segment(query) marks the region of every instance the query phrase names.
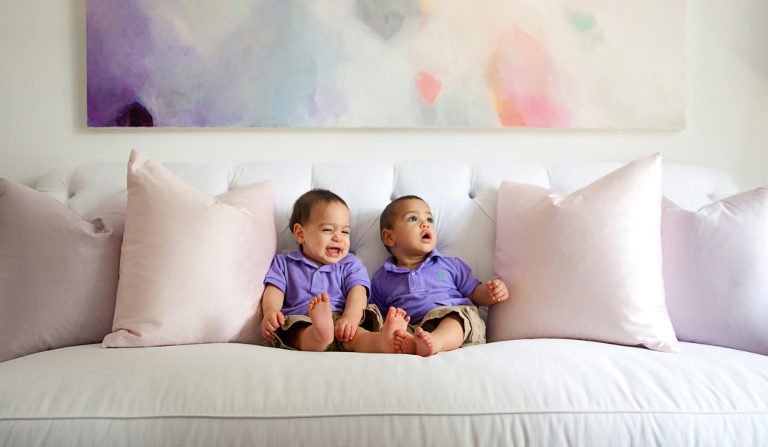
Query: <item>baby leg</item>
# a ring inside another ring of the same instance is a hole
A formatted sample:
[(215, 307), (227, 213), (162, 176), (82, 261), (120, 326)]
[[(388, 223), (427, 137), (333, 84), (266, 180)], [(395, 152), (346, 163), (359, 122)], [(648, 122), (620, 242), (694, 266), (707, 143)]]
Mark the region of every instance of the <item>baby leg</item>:
[(302, 329), (298, 337), (298, 349), (304, 351), (325, 351), (334, 339), (334, 325), (332, 315), (332, 309), (328, 293), (324, 293), (315, 297), (309, 302), (308, 307), (310, 318), (312, 324), (305, 329)]
[(457, 314), (449, 314), (441, 319), (438, 325), (431, 333), (423, 330), (422, 328), (415, 328), (413, 337), (415, 346), (415, 353), (421, 356), (430, 356), (440, 352), (453, 350), (463, 345), (464, 337), (463, 321)]
[(373, 352), (394, 353), (395, 349), (394, 340), (396, 331), (405, 329), (410, 318), (405, 315), (405, 311), (398, 308), (390, 307), (385, 320), (381, 332), (371, 332), (361, 327), (357, 329), (354, 338), (349, 342), (342, 343), (345, 350), (357, 352)]

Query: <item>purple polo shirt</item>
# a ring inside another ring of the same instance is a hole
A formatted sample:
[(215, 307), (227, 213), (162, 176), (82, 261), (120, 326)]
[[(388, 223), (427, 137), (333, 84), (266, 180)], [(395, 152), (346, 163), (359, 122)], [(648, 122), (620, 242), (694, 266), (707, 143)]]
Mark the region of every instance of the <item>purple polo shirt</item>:
[(411, 318), (411, 323), (418, 323), (432, 309), (443, 306), (473, 305), (469, 297), (481, 282), (472, 274), (470, 267), (457, 257), (443, 257), (435, 248), (415, 270), (410, 270), (396, 266), (394, 257), (390, 257), (372, 278), (371, 301), (378, 306), (384, 316), (389, 308), (391, 306), (403, 308)]
[(360, 260), (351, 253), (335, 264), (327, 264), (320, 267), (304, 256), (300, 249), (295, 252), (275, 255), (263, 284), (272, 284), (283, 292), (285, 296), (284, 304), (281, 310), (284, 315), (300, 315), (308, 313), (307, 304), (315, 296), (327, 291), (334, 312), (343, 312), (349, 290), (356, 285), (363, 285), (368, 292), (370, 285), (367, 270)]

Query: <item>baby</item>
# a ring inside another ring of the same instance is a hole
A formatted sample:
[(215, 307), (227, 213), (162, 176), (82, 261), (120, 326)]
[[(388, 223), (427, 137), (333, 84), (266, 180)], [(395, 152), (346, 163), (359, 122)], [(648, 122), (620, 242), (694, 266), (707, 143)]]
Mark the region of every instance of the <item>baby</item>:
[(403, 309), (389, 309), (386, 321), (382, 323), (382, 317), (375, 305), (368, 305), (368, 292), (370, 285), (366, 268), (356, 256), (349, 254), (350, 242), (350, 214), (346, 203), (337, 195), (327, 190), (315, 189), (304, 194), (295, 202), (290, 220), (290, 228), (299, 247), (296, 252), (276, 255), (264, 281), (262, 335), (278, 347), (308, 351), (344, 350), (364, 352), (394, 352), (395, 331), (407, 328)]
[(427, 203), (417, 196), (405, 196), (392, 201), (384, 210), (380, 219), (381, 240), (392, 255), (373, 276), (372, 301), (382, 309), (392, 306), (403, 309), (410, 318), (412, 334), (400, 328), (395, 331), (394, 352), (427, 356), (461, 347), (485, 342), (485, 325), (479, 314), (476, 306), (491, 305), (507, 299), (509, 295), (506, 285), (500, 280), (494, 279), (483, 284), (474, 277), (469, 267), (458, 258), (443, 256), (435, 249), (437, 238), (431, 211)]

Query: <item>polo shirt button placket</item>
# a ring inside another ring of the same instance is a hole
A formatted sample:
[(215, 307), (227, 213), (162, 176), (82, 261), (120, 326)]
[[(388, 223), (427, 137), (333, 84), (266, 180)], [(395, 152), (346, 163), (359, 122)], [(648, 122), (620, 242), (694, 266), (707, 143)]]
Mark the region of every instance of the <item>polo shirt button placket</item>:
[(409, 285), (412, 292), (420, 292), (424, 290), (424, 286), (421, 274), (420, 276), (417, 271), (412, 271), (409, 276)]
[(331, 292), (328, 290), (326, 290), (328, 286), (328, 282), (326, 276), (327, 273), (318, 268), (312, 275), (311, 284), (311, 293), (315, 295), (319, 294), (323, 292)]

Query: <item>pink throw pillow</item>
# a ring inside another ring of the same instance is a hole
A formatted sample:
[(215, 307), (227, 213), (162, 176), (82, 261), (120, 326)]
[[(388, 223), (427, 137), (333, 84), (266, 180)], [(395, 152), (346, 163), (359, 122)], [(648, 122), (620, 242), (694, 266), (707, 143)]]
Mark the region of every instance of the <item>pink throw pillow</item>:
[(120, 274), (112, 333), (103, 338), (103, 347), (127, 347), (256, 340), (243, 340), (244, 334), (259, 334), (253, 326), (260, 324), (260, 300), (263, 289), (262, 282), (276, 249), (276, 233), (274, 223), (274, 193), (271, 183), (263, 182), (229, 191), (214, 198), (187, 184), (162, 166), (136, 151), (132, 151), (128, 165), (128, 188), (126, 224), (120, 264)]
[(508, 284), (510, 299), (489, 308), (488, 320), (489, 341), (526, 338), (570, 338), (592, 340), (625, 345), (638, 345), (661, 351), (676, 352), (678, 344), (666, 309), (661, 260), (661, 156), (656, 154), (631, 163), (566, 196), (555, 194), (548, 189), (532, 185), (504, 182), (499, 191), (495, 266), (497, 274)]
[(703, 207), (695, 212), (681, 209), (671, 202), (665, 201), (662, 225), (664, 257), (664, 273), (668, 310), (678, 337), (682, 340), (728, 347), (768, 355), (768, 188), (764, 187), (735, 195)]
[(123, 234), (125, 203), (124, 197), (115, 197), (106, 201), (91, 213), (93, 219), (85, 220), (72, 210), (48, 196), (27, 187), (0, 178), (0, 362), (48, 349), (99, 342), (110, 330), (115, 303), (121, 243)]

